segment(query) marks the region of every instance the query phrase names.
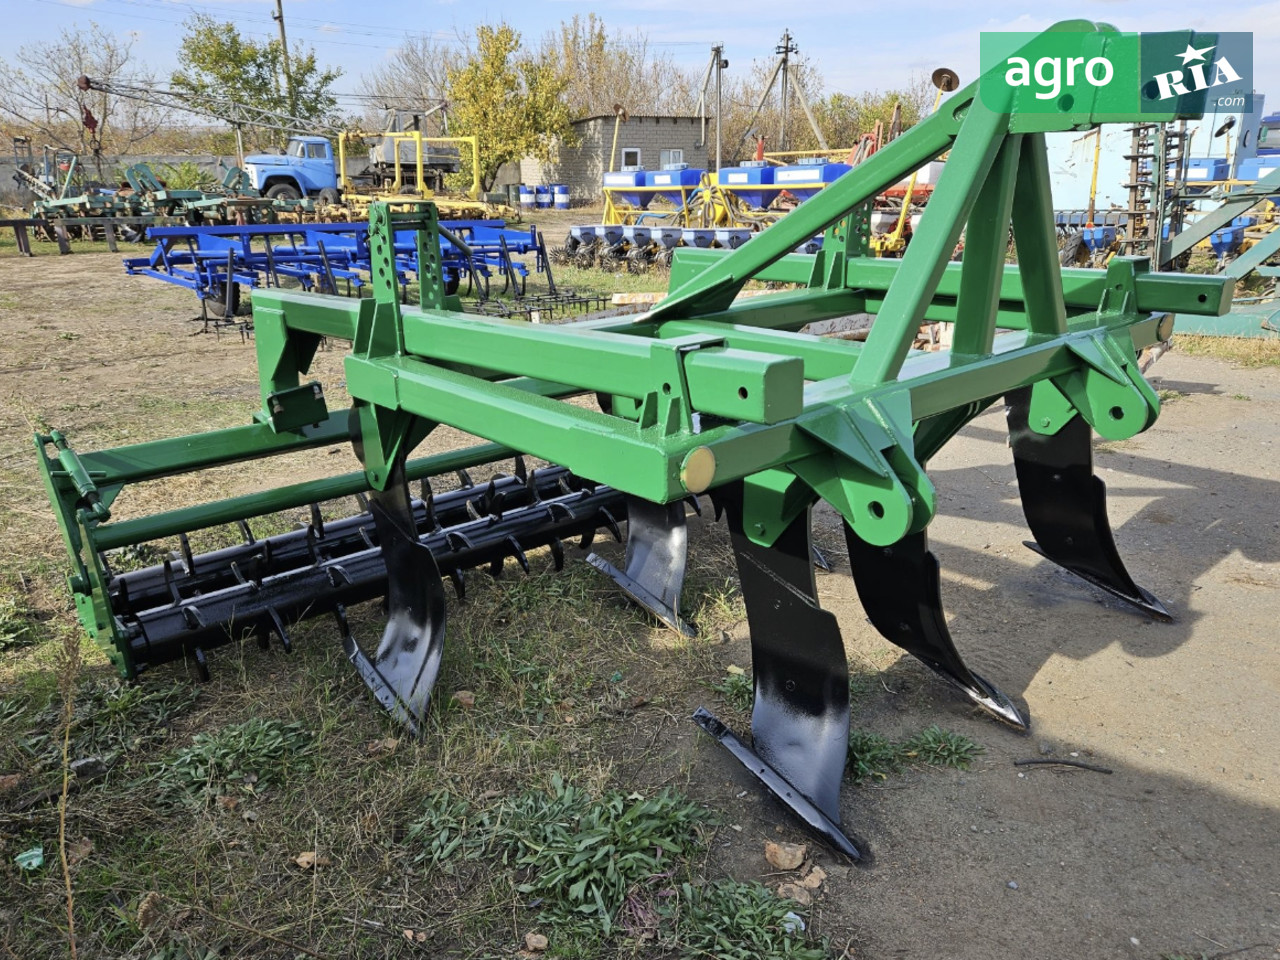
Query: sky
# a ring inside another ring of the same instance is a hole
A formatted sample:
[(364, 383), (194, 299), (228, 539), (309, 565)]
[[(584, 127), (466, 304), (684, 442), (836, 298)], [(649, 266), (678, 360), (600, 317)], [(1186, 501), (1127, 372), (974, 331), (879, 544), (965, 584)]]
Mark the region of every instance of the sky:
[[(567, 0), (385, 0), (360, 5), (346, 0), (283, 0), (290, 47), (298, 42), (314, 47), (320, 61), (344, 70), (335, 90), (348, 95), (358, 92), (360, 76), (382, 60), (408, 34), (424, 34), (448, 42), (473, 32), (475, 24), (507, 22), (533, 43), (564, 20), (594, 11), (612, 28), (645, 30), (652, 45), (701, 73), (713, 43), (724, 43), (730, 71), (747, 70), (752, 60), (770, 60), (785, 28), (790, 30), (802, 56), (816, 65), (828, 93), (894, 89), (942, 65), (955, 69), (966, 84), (977, 74), (981, 31), (1040, 31), (1058, 20), (1083, 18), (1109, 23), (1123, 30), (1150, 31), (1185, 29), (1254, 32), (1254, 89), (1270, 95), (1268, 104), (1280, 104), (1280, 27), (1280, 3), (1245, 0), (1182, 2), (1178, 0), (1098, 0), (964, 3), (957, 0), (915, 0), (860, 2), (805, 0), (638, 0), (586, 3)], [(268, 40), (277, 36), (271, 0), (0, 0), (8, 27), (0, 36), (0, 55), (7, 59), (19, 48), (55, 36), (59, 28), (85, 26), (92, 20), (116, 34), (134, 36), (134, 54), (162, 79), (179, 66), (176, 56), (184, 19), (197, 11), (236, 22), (244, 34)], [(359, 101), (343, 97), (341, 106), (353, 110)]]

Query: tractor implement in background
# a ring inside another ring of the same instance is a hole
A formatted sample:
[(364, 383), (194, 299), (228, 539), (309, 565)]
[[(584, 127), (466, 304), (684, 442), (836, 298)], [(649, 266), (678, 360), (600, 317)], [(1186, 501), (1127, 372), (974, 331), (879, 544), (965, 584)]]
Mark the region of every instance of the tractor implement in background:
[[(352, 661), (386, 707), (419, 727), (444, 647), (447, 557), (420, 534), (407, 483), (418, 471), (411, 453), (438, 424), (557, 464), (644, 506), (622, 572), (676, 625), (685, 533), (677, 505), (707, 492), (727, 516), (748, 615), (755, 680), (751, 746), (703, 711), (697, 717), (777, 798), (847, 856), (866, 855), (841, 827), (840, 793), (848, 735), (847, 662), (837, 623), (816, 601), (809, 541), (809, 511), (822, 499), (842, 517), (855, 584), (875, 628), (1000, 722), (1025, 730), (1028, 712), (997, 685), (998, 661), (975, 673), (946, 628), (936, 560), (925, 537), (937, 503), (927, 464), (969, 421), (1002, 399), (1008, 404), (1024, 510), (1041, 554), (1153, 616), (1164, 613), (1120, 563), (1089, 453), (1088, 438), (1126, 439), (1153, 425), (1160, 401), (1138, 370), (1137, 352), (1169, 336), (1172, 314), (1219, 315), (1230, 306), (1230, 281), (1222, 277), (1150, 273), (1146, 260), (1115, 257), (1104, 271), (1060, 268), (1044, 134), (1140, 119), (1116, 89), (1091, 87), (1057, 114), (1029, 110), (1031, 91), (1010, 91), (1003, 111), (993, 109), (974, 84), (953, 94), (940, 109), (739, 249), (676, 251), (669, 296), (646, 314), (550, 326), (462, 313), (446, 290), (435, 207), (369, 209), (371, 298), (349, 299), (271, 288), (254, 293), (254, 325), (263, 405), (239, 458), (318, 443), (315, 423), (329, 423), (326, 441), (347, 435), (315, 411), (317, 387), (303, 381), (321, 338), (351, 341), (343, 372), (353, 402), (350, 434), (371, 497), (376, 541), (386, 558), (389, 617), (374, 656), (347, 634)], [(870, 206), (878, 194), (944, 153), (950, 156), (902, 260), (870, 256)], [(73, 557), (87, 568), (81, 541), (101, 524), (115, 486), (96, 482), (92, 466), (58, 452), (45, 471)], [(1077, 20), (1053, 28), (1086, 61), (1134, 37)], [(396, 233), (416, 232), (421, 302), (403, 305), (396, 279)], [(823, 339), (798, 332), (809, 323), (853, 314), (876, 317), (865, 342)], [(923, 321), (953, 324), (950, 350), (915, 354), (911, 345)], [(175, 460), (232, 452), (214, 436), (170, 442)], [(72, 579), (83, 618), (110, 614), (109, 593)], [(797, 288), (736, 300), (750, 280), (790, 282)], [(1004, 265), (1011, 226), (1019, 265)], [(820, 252), (792, 253), (821, 232)], [(964, 262), (947, 262), (964, 232)], [(1188, 33), (1184, 39), (1203, 47), (1214, 38)], [(104, 453), (97, 469), (123, 464)], [(569, 400), (601, 396), (599, 407)]]

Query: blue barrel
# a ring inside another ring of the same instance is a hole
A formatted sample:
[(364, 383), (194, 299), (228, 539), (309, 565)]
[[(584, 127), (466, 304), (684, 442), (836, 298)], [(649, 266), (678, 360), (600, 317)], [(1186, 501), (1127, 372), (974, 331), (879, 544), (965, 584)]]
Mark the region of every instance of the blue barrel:
[(519, 201), (521, 209), (525, 211), (530, 211), (534, 209), (535, 205), (535, 195), (533, 186), (521, 184), (519, 190)]
[(545, 186), (535, 186), (535, 201), (537, 209), (545, 209), (550, 208), (552, 200), (550, 188)]
[(568, 210), (570, 207), (570, 193), (568, 184), (553, 184), (551, 188), (554, 208), (558, 210)]

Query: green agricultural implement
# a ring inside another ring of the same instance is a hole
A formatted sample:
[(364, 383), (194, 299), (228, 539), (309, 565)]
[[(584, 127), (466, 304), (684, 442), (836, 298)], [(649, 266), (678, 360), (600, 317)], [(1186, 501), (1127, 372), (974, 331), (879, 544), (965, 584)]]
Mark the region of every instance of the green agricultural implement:
[[(845, 651), (835, 617), (817, 605), (810, 541), (810, 508), (823, 499), (842, 517), (855, 585), (870, 622), (988, 713), (1019, 730), (1028, 727), (1026, 710), (966, 665), (948, 631), (927, 530), (937, 505), (926, 464), (968, 422), (998, 401), (1006, 405), (1017, 479), (1035, 551), (1154, 618), (1169, 618), (1158, 600), (1131, 580), (1117, 552), (1091, 457), (1091, 434), (1121, 440), (1152, 426), (1160, 401), (1138, 371), (1137, 352), (1170, 336), (1173, 314), (1219, 315), (1229, 307), (1230, 282), (1220, 277), (1152, 273), (1144, 260), (1117, 258), (1103, 271), (1059, 267), (1044, 134), (1141, 119), (1090, 86), (1091, 101), (1060, 99), (1057, 113), (990, 108), (973, 85), (836, 183), (736, 251), (681, 251), (673, 267), (670, 295), (647, 314), (554, 326), (462, 314), (440, 277), (437, 212), (428, 202), (407, 213), (371, 207), (372, 298), (354, 300), (272, 288), (256, 291), (253, 302), (262, 407), (252, 425), (80, 455), (57, 433), (35, 440), (72, 563), (71, 585), (82, 621), (126, 674), (237, 638), (247, 629), (286, 641), (289, 620), (323, 611), (336, 614), (347, 655), (381, 703), (412, 728), (428, 708), (445, 644), (445, 576), (547, 545), (559, 561), (562, 541), (629, 522), (624, 569), (594, 560), (638, 601), (678, 630), (686, 550), (686, 502), (705, 493), (727, 518), (749, 620), (756, 688), (750, 747), (702, 709), (694, 718), (815, 831), (853, 859), (866, 854), (840, 827), (839, 797), (850, 721)], [(137, 520), (112, 518), (113, 502), (127, 485), (213, 466), (350, 441), (362, 471)], [(171, 559), (145, 570), (116, 574), (109, 563), (115, 549), (347, 495), (367, 497), (368, 513), (327, 523), (316, 508), (306, 529), (259, 540), (244, 523), (242, 545), (194, 556), (185, 537)], [(881, 191), (947, 151), (950, 155), (924, 217), (901, 261), (869, 257), (869, 203)], [(562, 466), (512, 475), (443, 496), (411, 497), (408, 482), (512, 455), (519, 451)], [(304, 380), (321, 340), (350, 342), (344, 373), (353, 408), (330, 412), (319, 385)], [(418, 230), (421, 303), (401, 305), (395, 274), (394, 231)], [(385, 591), (390, 615), (377, 647), (351, 635), (344, 606)], [(809, 322), (865, 312), (876, 316), (865, 344), (801, 334)], [(441, 423), (487, 441), (467, 450), (412, 461), (414, 449)], [(1086, 59), (1105, 54), (1119, 33), (1075, 21), (1056, 27)], [(910, 348), (923, 321), (954, 324), (951, 350), (918, 354)], [(791, 283), (792, 289), (735, 300), (750, 280)], [(790, 253), (822, 230), (825, 244), (815, 256)], [(1018, 265), (1005, 266), (1011, 226)], [(948, 262), (963, 231), (964, 262)]]

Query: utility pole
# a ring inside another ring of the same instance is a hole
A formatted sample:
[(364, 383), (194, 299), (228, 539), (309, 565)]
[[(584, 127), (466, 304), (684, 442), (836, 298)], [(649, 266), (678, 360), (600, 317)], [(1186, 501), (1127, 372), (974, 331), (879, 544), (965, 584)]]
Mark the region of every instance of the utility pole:
[(723, 58), (723, 45), (717, 45), (712, 48), (715, 68), (716, 113), (715, 130), (715, 169), (717, 173), (720, 171), (722, 154), (721, 143), (722, 94), (722, 86), (721, 77), (722, 71), (728, 67), (728, 61)]
[(288, 112), (292, 115), (296, 115), (297, 107), (291, 75), (290, 61), (287, 43), (283, 6), (283, 0), (276, 0), (276, 11), (271, 17), (278, 22), (279, 27), (282, 55), (282, 66), (285, 84), (286, 101), (288, 105)]
[(789, 56), (797, 51), (788, 28), (784, 33), (781, 44), (775, 49), (775, 53), (781, 56), (780, 70), (781, 80), (781, 124), (779, 138), (780, 150), (787, 150), (787, 136), (789, 93)]

